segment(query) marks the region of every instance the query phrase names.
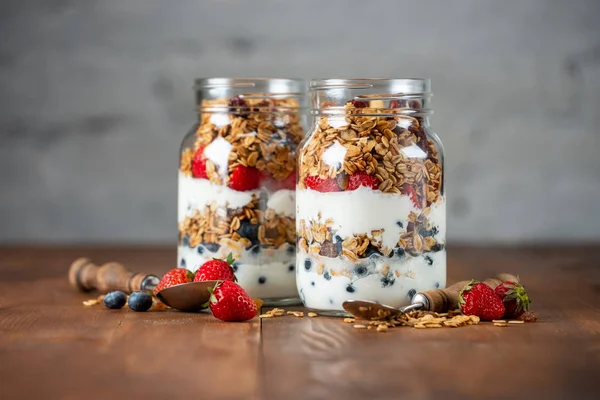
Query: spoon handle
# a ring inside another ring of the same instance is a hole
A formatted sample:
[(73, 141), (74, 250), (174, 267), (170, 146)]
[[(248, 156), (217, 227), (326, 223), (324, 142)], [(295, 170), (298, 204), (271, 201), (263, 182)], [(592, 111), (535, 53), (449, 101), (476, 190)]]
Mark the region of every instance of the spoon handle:
[[(435, 312), (446, 312), (450, 310), (454, 310), (458, 308), (458, 300), (459, 292), (471, 281), (465, 280), (456, 283), (444, 289), (436, 289), (418, 293), (426, 298), (429, 306), (427, 310)], [(512, 281), (517, 283), (517, 278), (511, 274), (507, 273), (502, 273), (493, 278), (488, 278), (482, 282), (485, 283), (493, 289), (494, 289), (503, 282)]]
[(81, 291), (86, 292), (96, 290), (102, 293), (118, 290), (128, 293), (139, 291), (152, 291), (159, 281), (158, 277), (152, 274), (134, 273), (128, 270), (121, 264), (115, 262), (111, 262), (100, 266), (95, 265), (88, 258), (79, 258), (72, 263), (69, 270), (69, 281), (71, 285)]

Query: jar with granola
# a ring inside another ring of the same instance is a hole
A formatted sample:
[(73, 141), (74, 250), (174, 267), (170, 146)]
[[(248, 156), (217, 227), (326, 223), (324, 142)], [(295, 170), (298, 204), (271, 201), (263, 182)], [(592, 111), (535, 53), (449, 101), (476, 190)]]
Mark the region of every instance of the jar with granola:
[(235, 260), (233, 266), (239, 283), (253, 298), (261, 298), (266, 304), (275, 305), (299, 303), (295, 280), (295, 211), (296, 149), (304, 134), (302, 123), (302, 106), (305, 93), (303, 81), (290, 79), (211, 78), (196, 80), (196, 87), (199, 121), (183, 140), (178, 181), (178, 211), (179, 233), (178, 256), (179, 265), (195, 272), (202, 263), (213, 258), (226, 258), (231, 252)]
[(430, 82), (423, 79), (328, 79), (311, 81), (310, 90), (315, 121), (298, 151), (297, 214), (297, 284), (300, 297), (306, 307), (323, 313), (343, 314), (342, 302), (352, 299), (370, 300), (393, 306), (407, 305), (416, 292), (446, 286), (446, 206), (444, 192), (443, 155), (441, 142), (429, 125)]

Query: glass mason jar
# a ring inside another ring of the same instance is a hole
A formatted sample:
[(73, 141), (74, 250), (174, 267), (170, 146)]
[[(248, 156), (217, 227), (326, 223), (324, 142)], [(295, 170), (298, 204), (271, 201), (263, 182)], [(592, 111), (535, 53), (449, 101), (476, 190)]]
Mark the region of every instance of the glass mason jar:
[(343, 314), (342, 302), (352, 299), (370, 300), (393, 306), (407, 305), (416, 292), (446, 286), (446, 208), (444, 192), (443, 155), (441, 142), (429, 126), (430, 81), (421, 79), (328, 79), (311, 81), (310, 90), (314, 121), (298, 151), (297, 214), (297, 284), (299, 295), (307, 308), (330, 314)]
[(288, 79), (219, 78), (198, 79), (195, 86), (199, 116), (199, 120), (185, 137), (181, 147), (178, 198), (178, 214), (179, 232), (178, 257), (180, 266), (195, 271), (203, 263), (214, 258), (226, 258), (230, 252), (235, 259), (233, 266), (239, 283), (251, 297), (263, 299), (266, 304), (275, 305), (299, 303), (295, 280), (295, 215), (296, 149), (304, 134), (301, 115), (305, 91), (304, 81)]

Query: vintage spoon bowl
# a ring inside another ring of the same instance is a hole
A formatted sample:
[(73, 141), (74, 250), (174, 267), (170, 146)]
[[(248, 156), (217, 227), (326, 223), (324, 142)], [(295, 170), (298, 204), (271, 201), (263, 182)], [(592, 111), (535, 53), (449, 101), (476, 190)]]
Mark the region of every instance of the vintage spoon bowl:
[(174, 309), (191, 312), (206, 309), (210, 296), (209, 288), (213, 288), (220, 281), (213, 280), (209, 281), (193, 282), (179, 284), (163, 289), (156, 294), (159, 300), (168, 306)]

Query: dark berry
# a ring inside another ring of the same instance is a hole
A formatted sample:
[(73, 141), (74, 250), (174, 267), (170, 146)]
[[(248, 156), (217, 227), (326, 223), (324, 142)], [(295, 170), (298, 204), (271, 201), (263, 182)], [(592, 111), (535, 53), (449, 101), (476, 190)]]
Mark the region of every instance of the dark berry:
[(240, 226), (237, 232), (240, 236), (246, 238), (251, 241), (252, 245), (258, 244), (258, 224), (253, 224), (247, 220), (242, 220)]
[(234, 96), (229, 99), (228, 107), (229, 105), (230, 109), (230, 112), (236, 115), (243, 116), (247, 116), (249, 112), (249, 108), (247, 105), (246, 101), (238, 96)]
[(232, 270), (233, 268), (234, 272), (237, 272), (239, 268), (239, 263), (235, 262), (232, 265)]
[(258, 245), (253, 245), (255, 246), (251, 247), (250, 251), (254, 254), (256, 254), (260, 253), (260, 246)]
[(306, 271), (310, 271), (311, 267), (312, 267), (312, 263), (310, 259), (308, 257), (304, 262), (304, 266)]
[(291, 255), (295, 254), (296, 252), (296, 247), (292, 245), (290, 245), (287, 249), (287, 253)]
[(430, 237), (436, 235), (438, 232), (438, 228), (434, 226), (431, 230), (428, 230), (423, 227), (419, 232), (422, 237)]
[(381, 256), (382, 254), (380, 250), (376, 247), (371, 244), (369, 244), (364, 253), (365, 257), (377, 256)]
[(410, 289), (407, 294), (408, 297), (412, 299), (416, 294), (416, 290), (414, 289)]
[(390, 278), (387, 276), (381, 278), (382, 287), (392, 286), (395, 282), (395, 278)]
[(180, 262), (180, 266), (183, 268), (186, 268), (186, 260), (182, 258)]
[(353, 99), (351, 102), (354, 108), (363, 108), (368, 107), (369, 103), (368, 101), (365, 101)]
[(219, 250), (220, 246), (220, 244), (216, 243), (205, 243), (204, 246), (208, 251), (212, 252), (216, 252)]
[(440, 284), (438, 283), (436, 283), (435, 286), (436, 289), (440, 287)]
[(424, 257), (425, 261), (429, 264), (427, 265), (433, 265), (433, 259), (431, 257), (427, 256)]
[(313, 281), (311, 281), (311, 286), (315, 286), (315, 282)]
[(190, 237), (189, 235), (185, 235), (183, 238), (182, 243), (183, 246), (189, 247), (190, 243)]
[(346, 291), (350, 293), (354, 293), (355, 292), (355, 288), (350, 284), (346, 287)]
[(399, 258), (403, 257), (405, 254), (405, 250), (403, 248), (399, 247), (395, 249), (395, 255)]
[(104, 296), (104, 304), (107, 308), (112, 309), (120, 309), (124, 306), (127, 301), (127, 297), (126, 294), (120, 291), (114, 291), (109, 293)]
[(338, 246), (330, 241), (329, 240), (325, 240), (321, 245), (319, 254), (326, 257), (334, 258), (338, 256), (338, 249), (337, 251)]
[(141, 312), (146, 311), (152, 306), (152, 296), (145, 292), (133, 292), (129, 297), (128, 303), (130, 308), (135, 311)]
[(368, 268), (364, 265), (359, 265), (355, 267), (355, 274), (359, 276), (363, 276), (367, 275), (368, 271)]
[(267, 280), (267, 278), (263, 276), (260, 276), (258, 280), (259, 284), (264, 284)]
[(294, 265), (290, 265), (289, 264), (288, 269), (290, 272), (295, 270), (295, 266)]
[(323, 275), (324, 279), (327, 280), (331, 280), (332, 278), (329, 272), (330, 271), (325, 271)]
[(430, 251), (433, 252), (437, 252), (443, 250), (444, 246), (442, 244), (436, 243), (436, 244), (432, 246)]
[(403, 223), (401, 221), (397, 221), (396, 224), (401, 228), (403, 228)]
[(202, 246), (198, 246), (197, 249), (198, 254), (203, 254), (204, 250), (204, 247)]

